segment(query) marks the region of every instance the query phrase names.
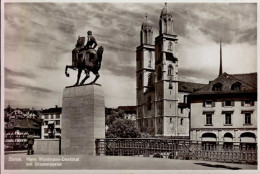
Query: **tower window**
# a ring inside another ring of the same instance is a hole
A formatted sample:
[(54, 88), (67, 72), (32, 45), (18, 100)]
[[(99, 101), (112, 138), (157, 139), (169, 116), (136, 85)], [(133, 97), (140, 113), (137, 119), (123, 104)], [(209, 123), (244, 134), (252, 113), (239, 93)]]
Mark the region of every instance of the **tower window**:
[(159, 65), (157, 75), (157, 79), (158, 81), (162, 79), (162, 69)]
[(181, 118), (180, 123), (182, 126), (183, 124), (183, 118)]
[(172, 118), (170, 118), (170, 123), (172, 123)]
[(149, 51), (149, 58), (148, 67), (152, 67), (152, 51)]
[(150, 95), (148, 98), (148, 105), (147, 109), (150, 110), (151, 110), (152, 104), (152, 100)]
[(149, 73), (148, 76), (148, 85), (149, 87), (152, 86), (152, 73)]
[(172, 50), (173, 45), (171, 41), (169, 41), (168, 46), (168, 50)]
[(142, 87), (143, 81), (142, 74), (140, 74), (139, 77), (138, 81), (139, 83), (139, 87)]
[(168, 67), (168, 76), (173, 76), (173, 67), (174, 66), (170, 65)]

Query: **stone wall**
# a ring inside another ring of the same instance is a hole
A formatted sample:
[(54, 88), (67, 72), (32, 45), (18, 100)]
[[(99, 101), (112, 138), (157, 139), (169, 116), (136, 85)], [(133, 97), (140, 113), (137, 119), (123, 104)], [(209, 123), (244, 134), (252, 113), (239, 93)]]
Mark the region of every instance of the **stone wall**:
[(59, 139), (35, 139), (34, 146), (33, 144), (34, 154), (45, 155), (59, 155)]

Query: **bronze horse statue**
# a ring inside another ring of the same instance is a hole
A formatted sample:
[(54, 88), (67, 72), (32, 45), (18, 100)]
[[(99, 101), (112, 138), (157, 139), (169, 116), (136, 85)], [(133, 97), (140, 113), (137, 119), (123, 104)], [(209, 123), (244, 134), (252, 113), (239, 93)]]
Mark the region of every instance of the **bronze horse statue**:
[[(69, 77), (69, 73), (67, 72), (68, 68), (71, 69), (75, 70), (78, 69), (77, 81), (73, 86), (83, 85), (86, 80), (91, 76), (89, 75), (90, 71), (97, 76), (95, 78), (92, 82), (88, 83), (93, 85), (100, 76), (98, 72), (100, 69), (101, 68), (102, 56), (104, 50), (102, 46), (99, 46), (97, 50), (97, 51), (93, 49), (88, 49), (86, 50), (84, 46), (85, 38), (86, 37), (79, 37), (77, 41), (76, 47), (72, 52), (72, 65), (66, 65), (65, 69), (65, 73), (67, 77)], [(83, 70), (84, 70), (86, 75), (84, 79), (79, 83), (80, 78)]]

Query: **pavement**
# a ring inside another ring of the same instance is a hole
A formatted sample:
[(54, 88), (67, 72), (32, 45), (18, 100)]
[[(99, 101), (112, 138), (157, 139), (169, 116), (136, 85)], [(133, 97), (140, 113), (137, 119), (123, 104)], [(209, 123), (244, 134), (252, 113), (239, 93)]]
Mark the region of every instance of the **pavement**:
[(28, 155), (25, 153), (13, 153), (9, 154), (5, 154), (5, 161), (4, 165), (5, 169), (17, 170), (22, 169), (35, 169), (54, 170), (59, 169), (80, 170), (84, 169), (85, 170), (257, 170), (257, 165), (236, 164), (230, 163), (225, 163), (205, 161), (191, 160), (184, 160), (170, 159), (160, 158), (142, 157), (134, 156), (136, 157), (114, 156), (103, 156), (69, 155)]

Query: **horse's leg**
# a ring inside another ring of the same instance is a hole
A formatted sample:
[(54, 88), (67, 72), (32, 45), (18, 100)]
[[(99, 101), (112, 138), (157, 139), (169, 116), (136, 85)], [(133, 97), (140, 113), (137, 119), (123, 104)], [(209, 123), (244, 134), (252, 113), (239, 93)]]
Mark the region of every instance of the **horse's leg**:
[(85, 69), (86, 76), (85, 77), (81, 82), (80, 85), (83, 85), (86, 80), (90, 77), (89, 72), (89, 70), (87, 69)]
[(76, 70), (78, 68), (72, 65), (66, 65), (65, 70), (65, 74), (68, 78), (69, 76), (69, 72), (68, 74), (67, 70), (70, 69)]
[(94, 84), (100, 76), (98, 72), (94, 74), (96, 75), (96, 76), (93, 82), (92, 83)]
[(94, 72), (96, 73), (92, 72), (96, 75), (95, 79), (91, 82), (88, 84), (95, 84), (95, 83), (100, 76), (98, 72)]
[(78, 72), (77, 80), (76, 84), (72, 85), (74, 86), (77, 86), (79, 84), (79, 80), (81, 75), (82, 69), (80, 68), (79, 67)]

